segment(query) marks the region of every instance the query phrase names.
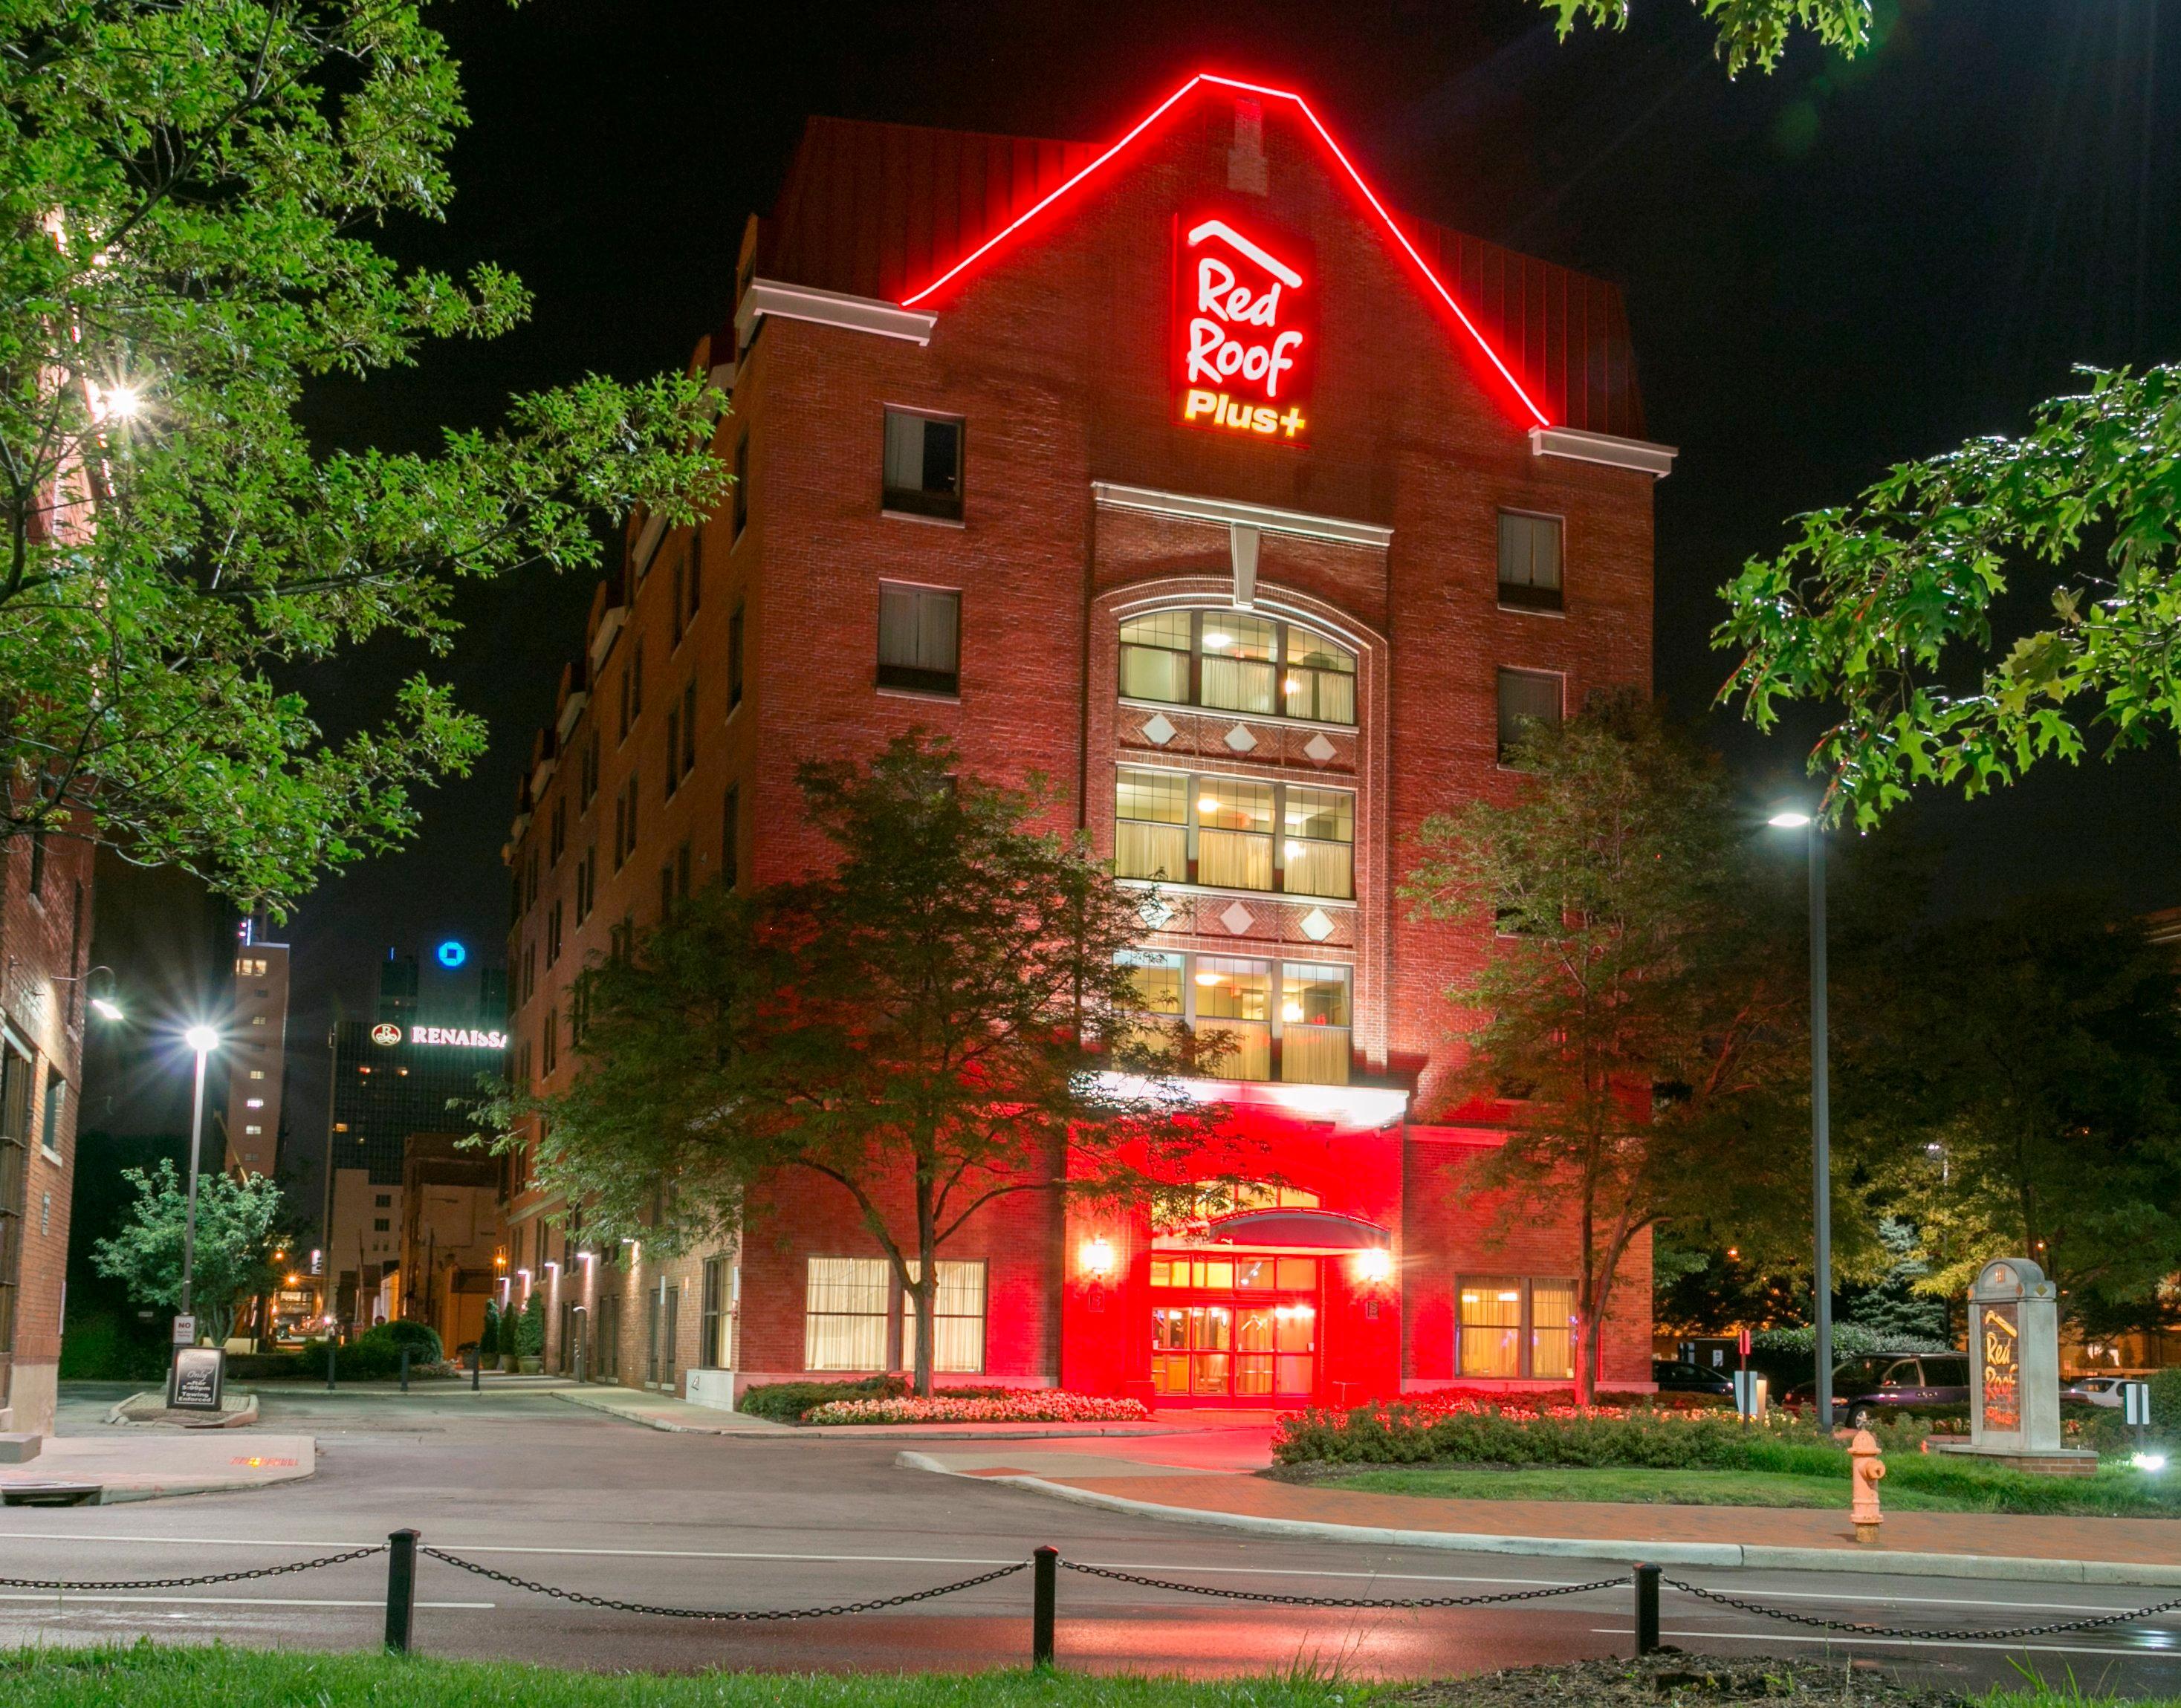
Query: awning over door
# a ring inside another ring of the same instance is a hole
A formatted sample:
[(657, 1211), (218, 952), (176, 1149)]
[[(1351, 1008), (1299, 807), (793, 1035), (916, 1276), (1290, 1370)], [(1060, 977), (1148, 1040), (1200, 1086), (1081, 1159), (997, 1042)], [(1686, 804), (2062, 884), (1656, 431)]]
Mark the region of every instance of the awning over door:
[(1270, 1208), (1240, 1211), (1210, 1220), (1206, 1237), (1216, 1243), (1342, 1251), (1391, 1248), (1389, 1230), (1357, 1218), (1324, 1210), (1289, 1208)]

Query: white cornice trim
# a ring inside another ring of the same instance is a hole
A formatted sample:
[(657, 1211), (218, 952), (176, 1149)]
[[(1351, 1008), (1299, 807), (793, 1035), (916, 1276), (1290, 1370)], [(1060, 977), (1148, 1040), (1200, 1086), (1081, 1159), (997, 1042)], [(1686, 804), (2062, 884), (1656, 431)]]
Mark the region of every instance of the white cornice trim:
[(935, 313), (905, 309), (893, 303), (757, 278), (743, 289), (737, 311), (736, 322), (739, 341), (747, 347), (756, 320), (765, 315), (808, 322), (928, 344), (937, 318)]
[(1678, 449), (1675, 447), (1566, 427), (1533, 427), (1528, 432), (1533, 454), (1619, 467), (1662, 477), (1670, 473)]
[(587, 691), (578, 689), (571, 691), (563, 703), (556, 725), (556, 733), (561, 743), (565, 744), (589, 697)]
[(1111, 507), (1234, 526), (1237, 525), (1262, 530), (1383, 550), (1390, 543), (1393, 528), (1341, 518), (1320, 516), (1245, 502), (1219, 499), (1094, 481), (1091, 484), (1095, 503)]

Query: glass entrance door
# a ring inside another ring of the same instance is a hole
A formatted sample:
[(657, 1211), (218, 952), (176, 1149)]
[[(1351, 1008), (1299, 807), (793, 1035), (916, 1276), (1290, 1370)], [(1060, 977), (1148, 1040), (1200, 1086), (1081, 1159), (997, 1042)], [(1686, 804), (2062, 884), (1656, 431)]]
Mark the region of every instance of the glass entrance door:
[(1238, 1253), (1229, 1258), (1155, 1257), (1151, 1264), (1153, 1393), (1173, 1403), (1258, 1405), (1302, 1403), (1315, 1393), (1318, 1370), (1317, 1320), (1319, 1267), (1317, 1259)]

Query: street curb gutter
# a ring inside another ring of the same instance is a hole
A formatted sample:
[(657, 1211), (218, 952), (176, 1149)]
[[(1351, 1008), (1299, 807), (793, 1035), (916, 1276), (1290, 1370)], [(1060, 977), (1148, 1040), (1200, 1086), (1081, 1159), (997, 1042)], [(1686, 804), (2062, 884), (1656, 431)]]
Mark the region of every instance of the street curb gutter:
[[(1008, 1485), (1106, 1510), (1289, 1539), (1431, 1549), (1454, 1552), (1747, 1569), (1812, 1571), (1864, 1575), (1921, 1575), (1974, 1579), (2181, 1588), (2181, 1566), (1905, 1551), (1871, 1552), (1731, 1544), (1504, 1535), (1359, 1526), (1175, 1507), (1074, 1487), (1030, 1475), (974, 1476), (980, 1484)], [(928, 1454), (911, 1451), (897, 1455), (896, 1463), (903, 1468), (963, 1477)]]

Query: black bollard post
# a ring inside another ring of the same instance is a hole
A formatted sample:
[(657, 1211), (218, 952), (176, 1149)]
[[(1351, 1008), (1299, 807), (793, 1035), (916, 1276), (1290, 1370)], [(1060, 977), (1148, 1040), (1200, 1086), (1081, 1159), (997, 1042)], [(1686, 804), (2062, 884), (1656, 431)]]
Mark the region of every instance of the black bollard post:
[(420, 1534), (415, 1529), (401, 1529), (389, 1534), (389, 1564), (384, 1639), (385, 1648), (391, 1654), (407, 1654), (411, 1648), (413, 1620), (416, 1548)]
[(1659, 1608), (1659, 1566), (1641, 1562), (1634, 1567), (1636, 1654), (1639, 1658), (1657, 1652), (1660, 1647)]
[(473, 1392), (481, 1391), (481, 1349), (478, 1347), (472, 1347), (472, 1389)]
[(335, 1368), (336, 1342), (329, 1332), (327, 1342), (326, 1387), (329, 1392), (335, 1389)]
[(1058, 1551), (1048, 1545), (1035, 1550), (1032, 1646), (1032, 1667), (1051, 1668), (1055, 1665), (1055, 1628)]
[(405, 1394), (408, 1392), (411, 1356), (411, 1349), (406, 1345), (400, 1348), (400, 1391)]

